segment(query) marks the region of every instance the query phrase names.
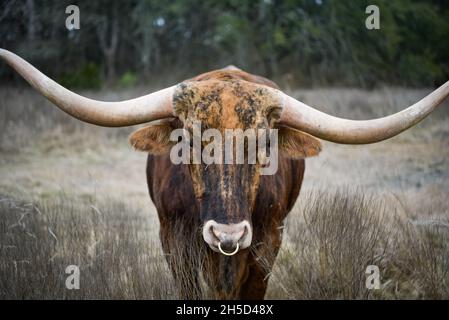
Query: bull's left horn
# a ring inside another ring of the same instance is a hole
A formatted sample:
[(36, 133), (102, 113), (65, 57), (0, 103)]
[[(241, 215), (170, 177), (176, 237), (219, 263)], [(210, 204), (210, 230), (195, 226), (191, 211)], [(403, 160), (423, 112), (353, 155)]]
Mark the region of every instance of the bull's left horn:
[(133, 99), (119, 102), (106, 102), (93, 100), (79, 95), (63, 87), (46, 76), (23, 59), (13, 53), (0, 48), (0, 57), (4, 60), (38, 91), (59, 108), (67, 113), (80, 120), (97, 125), (108, 127), (113, 127), (128, 126), (148, 122), (155, 120), (174, 116), (172, 102), (175, 86), (160, 90), (150, 94)]
[(370, 120), (359, 121), (344, 119), (332, 116), (317, 110), (279, 91), (284, 106), (281, 116), (281, 123), (305, 132), (319, 138), (337, 143), (346, 144), (366, 144), (378, 142), (392, 137), (411, 127), (419, 122), (432, 112), (436, 107), (440, 105), (449, 94), (449, 81), (418, 102), (406, 109), (395, 114), (386, 117)]

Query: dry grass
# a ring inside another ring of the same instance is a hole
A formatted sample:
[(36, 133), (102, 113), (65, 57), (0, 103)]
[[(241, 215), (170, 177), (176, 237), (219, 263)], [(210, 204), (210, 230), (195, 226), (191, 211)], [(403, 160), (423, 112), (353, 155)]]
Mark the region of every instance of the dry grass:
[[(386, 205), (385, 199), (377, 199), (359, 192), (346, 190), (333, 193), (308, 193), (301, 207), (302, 215), (294, 214), (288, 218), (286, 244), (283, 248), (273, 271), (269, 296), (275, 298), (304, 299), (445, 299), (449, 298), (449, 220), (438, 220), (428, 225), (414, 225), (411, 220), (397, 214), (393, 204)], [(368, 290), (365, 284), (367, 276), (365, 272), (368, 265), (379, 266), (382, 286), (380, 290)]]
[[(334, 194), (319, 193), (307, 195), (305, 203), (303, 219), (295, 215), (289, 219), (287, 233), (288, 244), (282, 252), (274, 273), (276, 280), (271, 283), (281, 284), (286, 296), (290, 298), (303, 299), (328, 299), (335, 298), (354, 299), (371, 297), (370, 291), (365, 288), (365, 270), (368, 265), (377, 265), (379, 269), (383, 267), (388, 237), (385, 231), (384, 214), (384, 207), (371, 198), (366, 198), (362, 195), (352, 194), (345, 192), (338, 192)], [(283, 281), (287, 276), (291, 281)]]
[[(158, 242), (153, 239), (148, 220), (137, 212), (119, 203), (104, 204), (100, 206), (72, 201), (61, 195), (56, 201), (45, 201), (40, 203), (22, 202), (1, 195), (0, 200), (0, 299), (146, 299), (209, 298), (205, 285), (196, 292), (188, 280), (193, 276), (185, 269), (181, 255), (175, 255), (174, 264), (187, 281), (173, 281)], [(272, 273), (267, 298), (281, 299), (449, 299), (449, 221), (433, 221), (427, 225), (415, 225), (387, 211), (383, 201), (354, 192), (342, 191), (335, 193), (322, 193), (308, 194), (306, 203), (288, 219), (284, 243)], [(366, 277), (365, 270), (368, 265), (377, 265), (380, 270), (382, 286), (380, 290), (368, 290), (365, 285)], [(80, 290), (65, 289), (65, 267), (76, 264), (80, 269)], [(182, 258), (199, 259), (193, 238)]]
[[(13, 88), (0, 88), (0, 195), (0, 258), (0, 298), (87, 299), (169, 299), (186, 297), (209, 298), (207, 290), (203, 285), (200, 291), (192, 291), (190, 280), (183, 283), (174, 281), (161, 250), (158, 235), (158, 222), (154, 207), (148, 198), (144, 172), (146, 155), (133, 151), (127, 144), (127, 136), (134, 128), (114, 129), (100, 128), (81, 123), (60, 112), (33, 91)], [(449, 299), (449, 125), (447, 104), (418, 127), (386, 142), (369, 146), (342, 146), (326, 143), (319, 157), (308, 160), (302, 193), (296, 206), (287, 221), (283, 244), (270, 280), (267, 298), (306, 299)], [(329, 113), (359, 119), (391, 113), (422, 98), (429, 90), (384, 89), (372, 92), (346, 89), (294, 90), (294, 95)], [(65, 290), (65, 267), (72, 264), (79, 265), (81, 270), (81, 290)], [(367, 290), (365, 286), (365, 269), (370, 263), (380, 267), (382, 290)], [(91, 97), (107, 100), (130, 98), (148, 90), (136, 89), (115, 94), (110, 92), (85, 93)], [(189, 246), (188, 258), (197, 259), (195, 246)], [(186, 272), (178, 258), (179, 272)]]
[[(95, 206), (75, 203), (63, 197), (52, 201), (45, 201), (41, 203), (19, 202), (8, 197), (1, 197), (0, 207), (2, 219), (0, 221), (0, 280), (1, 286), (0, 298), (5, 299), (168, 299), (175, 297), (173, 282), (170, 276), (158, 243), (149, 238), (148, 225), (143, 217), (139, 216), (119, 203), (110, 204), (99, 208)], [(65, 268), (70, 265), (77, 265), (80, 269), (80, 290), (67, 290), (65, 286)]]

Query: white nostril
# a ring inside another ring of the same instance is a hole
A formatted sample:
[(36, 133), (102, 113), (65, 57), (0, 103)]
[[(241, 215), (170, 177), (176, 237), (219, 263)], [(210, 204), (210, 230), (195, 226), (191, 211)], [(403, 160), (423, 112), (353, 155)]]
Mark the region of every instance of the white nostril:
[(213, 235), (219, 240), (220, 238), (221, 232), (216, 228), (214, 228), (213, 224), (210, 229)]

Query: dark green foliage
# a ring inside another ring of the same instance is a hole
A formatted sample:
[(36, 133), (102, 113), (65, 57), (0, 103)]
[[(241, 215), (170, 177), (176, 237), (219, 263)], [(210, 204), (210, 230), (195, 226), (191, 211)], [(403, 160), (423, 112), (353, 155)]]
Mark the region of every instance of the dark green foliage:
[(99, 67), (94, 63), (88, 63), (82, 67), (74, 72), (67, 73), (62, 76), (59, 81), (61, 85), (72, 88), (83, 88), (100, 89), (102, 82), (101, 75), (101, 71)]
[[(233, 64), (252, 72), (262, 74), (281, 81), (294, 82), (302, 86), (319, 85), (344, 85), (369, 87), (386, 83), (400, 85), (429, 86), (441, 84), (449, 79), (449, 7), (446, 2), (437, 0), (362, 0), (352, 1), (330, 0), (179, 0), (170, 2), (159, 0), (97, 1), (77, 0), (81, 13), (81, 29), (69, 32), (65, 27), (65, 9), (72, 1), (32, 0), (19, 2), (7, 0), (0, 5), (0, 46), (17, 52), (57, 78), (62, 74), (70, 75), (74, 67), (94, 63), (100, 67), (106, 83), (112, 83), (127, 71), (153, 83), (178, 81), (196, 73)], [(365, 10), (368, 5), (377, 5), (380, 9), (380, 30), (366, 30), (365, 25), (366, 15)], [(64, 78), (68, 83), (85, 81), (75, 74), (73, 79)], [(83, 82), (82, 86), (89, 87), (91, 83)], [(0, 74), (6, 72), (1, 67)]]
[(135, 86), (137, 83), (137, 77), (135, 73), (128, 71), (121, 76), (119, 82), (119, 86), (122, 88), (127, 88)]

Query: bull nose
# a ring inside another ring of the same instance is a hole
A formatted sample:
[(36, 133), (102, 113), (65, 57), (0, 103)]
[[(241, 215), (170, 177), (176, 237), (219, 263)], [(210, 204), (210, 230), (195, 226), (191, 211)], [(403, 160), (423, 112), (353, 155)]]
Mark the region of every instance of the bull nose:
[(231, 255), (235, 254), (238, 250), (246, 248), (250, 246), (252, 238), (252, 231), (250, 223), (245, 220), (239, 223), (231, 224), (222, 224), (210, 219), (204, 224), (203, 231), (203, 237), (206, 243), (215, 251)]

